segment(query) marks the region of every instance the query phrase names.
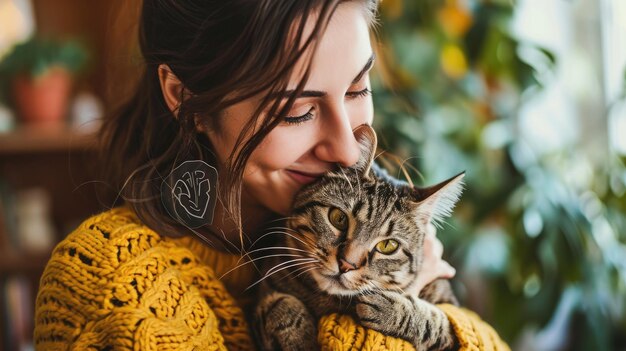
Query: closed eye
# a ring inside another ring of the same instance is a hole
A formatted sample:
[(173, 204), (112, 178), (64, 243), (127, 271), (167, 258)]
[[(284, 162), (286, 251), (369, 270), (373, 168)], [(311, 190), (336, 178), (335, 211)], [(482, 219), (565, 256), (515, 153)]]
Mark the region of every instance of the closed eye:
[(371, 95), (371, 90), (368, 90), (370, 89), (366, 87), (365, 89), (359, 91), (353, 92), (347, 92), (346, 95), (349, 98), (354, 99), (352, 98), (366, 97)]
[(316, 108), (312, 107), (303, 115), (299, 116), (287, 116), (283, 119), (287, 124), (291, 124), (295, 125), (300, 124), (312, 119), (314, 117), (313, 112)]
[[(298, 116), (285, 116), (284, 121), (288, 124), (293, 125), (297, 125), (305, 122), (311, 120), (314, 116), (313, 112), (315, 111), (315, 107), (311, 107), (305, 114)], [(350, 99), (355, 99), (370, 96), (372, 92), (368, 87), (361, 90), (352, 92), (346, 92), (346, 97)]]

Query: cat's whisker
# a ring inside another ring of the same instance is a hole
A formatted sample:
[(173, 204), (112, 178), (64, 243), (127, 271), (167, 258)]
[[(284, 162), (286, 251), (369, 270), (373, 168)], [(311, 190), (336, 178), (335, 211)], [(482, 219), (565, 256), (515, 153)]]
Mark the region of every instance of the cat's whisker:
[(376, 285), (376, 282), (371, 281), (367, 281), (369, 282), (365, 285), (362, 293), (367, 294), (367, 293), (376, 292), (382, 292), (385, 290), (380, 287)]
[[(296, 279), (303, 274), (318, 268), (315, 264), (316, 263), (312, 263), (312, 266), (306, 266), (306, 265), (295, 270), (287, 275), (286, 274), (286, 278), (292, 279)], [(298, 274), (294, 277), (293, 276), (294, 274)]]
[(253, 262), (263, 259), (274, 257), (297, 257), (302, 258), (302, 255), (294, 254), (276, 254), (272, 255), (269, 255), (256, 258), (253, 259), (249, 261), (239, 264), (233, 268), (226, 272), (221, 276), (219, 278), (220, 280), (225, 276), (233, 271)]
[(452, 229), (456, 230), (457, 228), (451, 223), (446, 220), (440, 218), (440, 219), (432, 221), (430, 222), (438, 229), (443, 229), (444, 225), (451, 228)]
[(283, 226), (276, 226), (274, 227), (270, 227), (266, 229), (271, 230), (279, 230), (277, 229), (292, 231), (297, 233), (297, 231), (289, 227)]
[(301, 235), (303, 234), (293, 228), (281, 226), (276, 226), (278, 227), (267, 228), (269, 229), (281, 231), (281, 230), (287, 232), (291, 234), (297, 235)]
[(292, 234), (298, 235), (302, 235), (302, 233), (290, 227), (281, 226), (278, 226), (274, 227), (268, 228), (268, 230), (283, 230)]
[[(224, 240), (225, 241), (229, 243), (235, 250), (237, 252), (240, 254), (242, 254), (242, 249), (238, 246), (233, 243), (229, 240), (227, 238), (223, 229), (219, 228), (220, 231)], [(247, 238), (249, 237), (244, 233), (243, 235)]]
[[(326, 292), (322, 289), (315, 283), (312, 288), (314, 288), (308, 292), (312, 298), (316, 298), (322, 295), (326, 295)], [(301, 275), (309, 272), (316, 269), (320, 269), (322, 267), (321, 266), (318, 261), (317, 263), (314, 263), (314, 267), (311, 267), (311, 269), (306, 270), (298, 274), (299, 275), (294, 278), (298, 278)]]
[(299, 259), (295, 259), (284, 262), (281, 263), (269, 269), (265, 274), (265, 276), (268, 276), (272, 274), (277, 268), (296, 262), (306, 261), (306, 263), (311, 263), (316, 261), (315, 259), (309, 258), (301, 258)]
[(266, 223), (268, 223), (279, 222), (286, 221), (290, 219), (294, 219), (296, 217), (290, 216), (286, 216), (288, 217), (282, 217), (271, 220)]
[[(284, 234), (290, 236), (304, 244), (304, 245), (308, 247), (309, 246), (307, 243), (296, 237), (292, 234), (282, 231), (277, 230), (273, 230), (273, 231), (267, 233), (259, 237), (250, 247), (251, 248), (255, 246), (258, 241), (269, 235), (282, 234)], [(291, 230), (290, 228), (282, 227), (276, 227), (274, 228), (269, 228), (272, 229), (284, 229)]]
[(339, 168), (342, 174), (348, 183), (352, 191), (354, 191), (354, 187), (353, 187), (351, 182), (350, 180), (343, 169), (344, 168)]
[[(293, 234), (297, 234), (301, 235), (302, 234), (290, 228), (289, 228), (284, 227), (279, 229), (284, 229), (288, 231), (292, 231), (294, 233), (284, 232), (282, 233), (285, 234), (297, 240), (302, 243), (306, 246), (312, 249), (316, 246), (314, 242), (309, 238), (305, 236), (303, 236), (300, 238), (297, 237)], [(306, 242), (302, 240), (306, 240), (308, 242)]]
[(264, 280), (277, 273), (286, 269), (288, 269), (297, 266), (311, 263), (311, 261), (306, 261), (308, 262), (304, 262), (294, 263), (291, 265), (286, 266), (279, 269), (269, 274), (269, 272), (264, 275), (263, 277), (252, 284), (245, 289), (246, 291), (258, 284)]
[(296, 231), (290, 228), (284, 227), (271, 227), (273, 228), (268, 228), (273, 231), (271, 231), (262, 235), (256, 240), (250, 246), (250, 248), (254, 247), (258, 241), (269, 235), (280, 234), (284, 234), (290, 236), (299, 241), (305, 245), (308, 244), (296, 237), (292, 234), (287, 231), (291, 231), (297, 234), (301, 234)]
[[(291, 276), (298, 273), (300, 271), (304, 269), (311, 268), (308, 266), (304, 266), (299, 268), (298, 268), (288, 273), (286, 276), (287, 277)], [(316, 263), (312, 263), (313, 265)]]
[(289, 227), (281, 226), (278, 226), (274, 227), (268, 228), (268, 230), (283, 231), (293, 234), (301, 235), (301, 233), (294, 229)]
[(276, 234), (275, 230), (270, 232), (266, 233), (262, 235), (258, 238), (250, 245), (250, 249), (251, 249), (261, 240), (266, 237), (270, 235)]
[(282, 250), (280, 249), (286, 250), (290, 250), (302, 252), (307, 253), (309, 253), (309, 251), (285, 246), (273, 246), (271, 247), (267, 247), (261, 248), (246, 252), (246, 254), (241, 257), (237, 262), (237, 264), (240, 263), (243, 258), (255, 252), (269, 250)]
[(189, 229), (194, 233), (196, 237), (203, 241), (211, 247), (213, 247), (214, 243), (208, 238), (203, 235), (202, 235), (195, 230), (191, 228), (187, 228)]
[[(253, 242), (250, 246), (250, 248), (253, 248), (259, 241), (268, 236), (271, 235), (279, 233), (283, 233), (281, 232), (280, 232), (272, 230), (272, 231), (267, 232), (262, 235)], [(275, 229), (273, 228), (268, 228), (268, 230)]]
[(302, 272), (301, 272), (295, 277), (296, 279), (302, 275), (316, 269), (318, 269), (318, 267), (316, 266), (314, 266), (310, 268)]

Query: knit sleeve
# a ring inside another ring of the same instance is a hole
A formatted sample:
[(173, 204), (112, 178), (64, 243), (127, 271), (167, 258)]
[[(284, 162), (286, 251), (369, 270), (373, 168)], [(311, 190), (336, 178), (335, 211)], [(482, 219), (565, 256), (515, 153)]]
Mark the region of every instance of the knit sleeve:
[(346, 351), (350, 350), (375, 351), (415, 351), (414, 347), (408, 342), (401, 339), (392, 337), (363, 327), (359, 325), (349, 316), (336, 314), (332, 314), (327, 316), (322, 317), (318, 325), (318, 341), (322, 351)]
[(210, 267), (203, 265), (192, 252), (138, 224), (126, 213), (113, 211), (87, 220), (56, 247), (42, 277), (36, 303), (34, 341), (36, 350), (227, 350), (248, 350), (252, 347), (243, 313), (227, 292)]
[[(394, 351), (415, 350), (413, 346), (406, 341), (379, 333), (375, 331), (364, 328), (356, 323), (351, 317), (337, 314), (332, 314), (321, 319), (318, 328), (318, 341), (323, 351), (361, 350), (366, 351)], [(449, 318), (460, 344), (460, 351), (510, 351), (509, 347), (501, 339), (491, 326), (482, 321), (479, 316), (469, 310), (450, 305), (438, 305)]]
[(493, 328), (482, 320), (477, 314), (469, 310), (448, 304), (441, 304), (437, 306), (442, 309), (447, 316), (452, 325), (461, 347), (460, 348), (461, 351), (480, 351), (484, 350), (505, 351), (510, 351), (509, 346), (504, 342)]

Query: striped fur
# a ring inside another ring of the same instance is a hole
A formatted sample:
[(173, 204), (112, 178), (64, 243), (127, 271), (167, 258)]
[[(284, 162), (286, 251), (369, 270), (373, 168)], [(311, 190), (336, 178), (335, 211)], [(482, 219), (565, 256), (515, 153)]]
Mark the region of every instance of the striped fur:
[[(439, 280), (429, 285), (416, 297), (414, 284), (422, 262), (423, 243), (428, 223), (439, 220), (450, 213), (462, 189), (462, 174), (430, 188), (417, 189), (395, 186), (373, 174), (371, 165), (376, 139), (367, 131), (361, 142), (364, 147), (361, 161), (353, 168), (340, 168), (301, 190), (295, 199), (292, 214), (287, 223), (277, 247), (284, 247), (285, 256), (278, 255), (265, 260), (264, 268), (268, 279), (263, 280), (262, 296), (256, 312), (256, 324), (262, 349), (314, 350), (315, 321), (322, 315), (334, 312), (353, 314), (366, 327), (410, 341), (419, 350), (439, 350), (454, 349), (457, 345), (446, 315), (433, 304), (442, 302), (457, 303), (447, 281)], [(334, 208), (339, 209), (348, 216), (347, 230), (339, 230), (331, 223), (329, 212)], [(400, 244), (392, 254), (383, 254), (376, 249), (378, 243), (391, 238)]]

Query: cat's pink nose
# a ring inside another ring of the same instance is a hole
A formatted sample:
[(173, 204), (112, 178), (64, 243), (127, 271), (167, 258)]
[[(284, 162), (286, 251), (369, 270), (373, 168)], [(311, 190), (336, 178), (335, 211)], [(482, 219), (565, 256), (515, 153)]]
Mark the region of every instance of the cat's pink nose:
[(352, 263), (342, 258), (339, 258), (339, 269), (341, 273), (345, 273), (351, 270), (355, 270), (359, 268), (359, 267)]

